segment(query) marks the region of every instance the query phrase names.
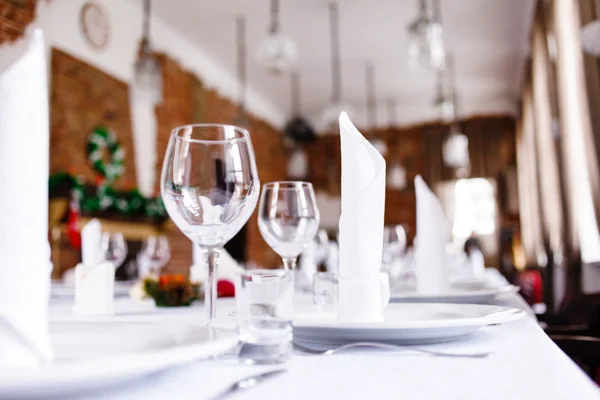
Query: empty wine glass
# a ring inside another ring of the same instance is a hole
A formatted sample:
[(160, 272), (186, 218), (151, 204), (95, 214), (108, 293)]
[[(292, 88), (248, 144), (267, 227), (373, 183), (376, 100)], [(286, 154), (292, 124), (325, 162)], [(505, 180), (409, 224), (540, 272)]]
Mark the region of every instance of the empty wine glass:
[(203, 254), (207, 257), (208, 277), (205, 286), (205, 304), (208, 314), (208, 323), (213, 324), (216, 317), (216, 272), (220, 250), (246, 223), (256, 207), (260, 186), (255, 162), (255, 158), (249, 132), (244, 129), (229, 125), (196, 124), (177, 127), (172, 131), (163, 166), (161, 181), (161, 194), (169, 215), (180, 230), (197, 245), (204, 250)]
[(171, 255), (171, 250), (167, 237), (160, 235), (162, 236), (151, 236), (145, 239), (142, 245), (140, 253), (139, 252), (140, 275), (143, 276), (150, 274), (159, 275), (161, 270), (169, 262)]
[(119, 267), (124, 261), (127, 255), (128, 250), (126, 242), (122, 233), (117, 233), (103, 232), (101, 237), (101, 241), (100, 245), (104, 258), (104, 260), (110, 262), (114, 265), (115, 269)]
[(282, 257), (285, 269), (294, 270), (297, 258), (307, 247), (310, 241), (314, 238), (319, 226), (320, 216), (316, 202), (312, 184), (306, 182), (292, 181), (276, 182), (267, 183), (263, 188), (260, 202), (258, 218), (259, 229), (264, 239), (271, 248)]

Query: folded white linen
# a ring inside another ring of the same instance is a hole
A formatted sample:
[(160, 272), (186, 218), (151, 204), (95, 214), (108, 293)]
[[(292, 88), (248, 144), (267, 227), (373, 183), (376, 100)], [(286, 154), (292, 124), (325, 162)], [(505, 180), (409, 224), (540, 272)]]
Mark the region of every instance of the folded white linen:
[(0, 75), (0, 368), (37, 365), (51, 360), (52, 353), (48, 330), (48, 304), (52, 266), (50, 262), (50, 249), (48, 241), (48, 202), (49, 124), (45, 47), (42, 31), (37, 29), (26, 36), (22, 51), (9, 64), (3, 65), (3, 71)]
[(416, 176), (415, 181), (418, 243), (415, 240), (415, 255), (417, 292), (427, 294), (435, 294), (443, 292), (448, 289), (447, 246), (448, 240), (447, 225), (440, 201), (425, 183), (421, 176)]
[(346, 113), (341, 113), (339, 120), (342, 162), (341, 199), (341, 214), (339, 224), (339, 236), (338, 319), (348, 321), (379, 321), (383, 319), (383, 311), (389, 302), (389, 282), (387, 274), (380, 272), (382, 257), (385, 197), (386, 164), (382, 156), (354, 126)]

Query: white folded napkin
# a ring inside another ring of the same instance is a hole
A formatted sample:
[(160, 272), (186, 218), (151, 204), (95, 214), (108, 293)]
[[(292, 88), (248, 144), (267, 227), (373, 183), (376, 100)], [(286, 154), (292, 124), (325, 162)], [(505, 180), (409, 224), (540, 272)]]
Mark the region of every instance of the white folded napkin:
[(98, 220), (93, 219), (85, 225), (81, 231), (82, 247), (82, 262), (75, 267), (75, 292), (74, 311), (76, 314), (95, 315), (108, 315), (113, 314), (115, 270), (115, 266), (111, 263), (104, 260), (100, 247), (101, 239), (101, 225)]
[(27, 38), (28, 44), (26, 49), (0, 76), (0, 367), (29, 366), (49, 361), (52, 356), (48, 330), (48, 304), (52, 266), (50, 262), (50, 249), (48, 241), (48, 186), (49, 140), (48, 101), (44, 39), (41, 30), (36, 30)]
[(473, 249), (469, 255), (468, 260), (470, 268), (470, 273), (474, 276), (482, 276), (485, 272), (485, 265), (484, 256), (482, 252), (478, 249)]
[(415, 180), (418, 242), (415, 242), (415, 256), (416, 270), (417, 292), (427, 294), (436, 294), (448, 289), (447, 247), (448, 237), (447, 232), (448, 228), (440, 201), (430, 189), (421, 177), (417, 176)]
[(379, 321), (383, 319), (383, 311), (389, 300), (389, 283), (387, 274), (380, 272), (382, 256), (385, 198), (386, 164), (382, 156), (356, 128), (349, 119), (346, 113), (342, 113), (339, 118), (342, 164), (342, 187), (341, 213), (339, 226), (338, 319), (348, 321)]
[[(226, 250), (222, 249), (219, 255), (219, 265), (217, 269), (217, 279), (222, 279), (227, 280), (233, 283), (236, 281), (236, 275), (243, 269), (231, 255)], [(190, 269), (190, 280), (196, 282), (202, 282), (206, 281), (208, 270), (206, 256), (200, 248), (200, 247), (192, 243), (193, 255), (193, 263)]]

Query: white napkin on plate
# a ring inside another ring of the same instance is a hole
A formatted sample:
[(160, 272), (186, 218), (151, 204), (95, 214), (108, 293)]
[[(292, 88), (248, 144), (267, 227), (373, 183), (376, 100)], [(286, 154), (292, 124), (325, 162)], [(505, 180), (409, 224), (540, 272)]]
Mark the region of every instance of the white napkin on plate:
[(379, 321), (383, 319), (383, 311), (389, 301), (389, 282), (387, 274), (380, 272), (382, 256), (385, 198), (386, 166), (385, 161), (381, 155), (355, 127), (349, 119), (346, 113), (342, 113), (339, 119), (342, 161), (342, 188), (341, 213), (339, 224), (338, 319), (346, 321)]
[(113, 303), (114, 299), (115, 266), (111, 263), (105, 261), (100, 249), (101, 239), (101, 225), (98, 220), (93, 219), (85, 225), (81, 231), (82, 247), (82, 262), (75, 267), (75, 284), (74, 311), (76, 314), (93, 315), (110, 315), (114, 313)]
[(48, 99), (44, 40), (41, 30), (34, 30), (28, 40), (27, 49), (0, 76), (0, 367), (29, 366), (49, 361), (52, 354), (48, 330), (48, 304), (52, 266), (50, 262), (50, 249), (48, 241), (48, 187), (49, 141)]
[(446, 248), (448, 240), (447, 225), (440, 201), (425, 183), (421, 176), (416, 176), (415, 181), (417, 220), (417, 228), (418, 242), (415, 242), (415, 255), (417, 292), (427, 294), (438, 294), (447, 290), (448, 286), (447, 252)]

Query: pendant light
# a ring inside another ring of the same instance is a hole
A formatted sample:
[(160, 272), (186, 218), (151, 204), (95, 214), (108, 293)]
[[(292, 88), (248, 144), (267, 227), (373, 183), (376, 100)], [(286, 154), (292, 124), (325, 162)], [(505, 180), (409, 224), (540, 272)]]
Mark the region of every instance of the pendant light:
[(461, 131), (456, 88), (455, 83), (455, 69), (454, 60), (452, 56), (448, 54), (446, 62), (450, 83), (450, 94), (452, 105), (452, 121), (450, 127), (450, 133), (443, 146), (443, 159), (445, 164), (449, 167), (463, 171), (469, 167), (470, 162), (469, 158), (468, 139)]
[(445, 123), (453, 122), (455, 115), (454, 95), (452, 93), (448, 93), (446, 82), (447, 73), (444, 70), (440, 69), (436, 71), (436, 94), (433, 101), (434, 106), (438, 111), (440, 119)]
[(339, 36), (340, 36), (339, 27), (339, 15), (337, 2), (334, 1), (329, 3), (330, 32), (331, 54), (332, 93), (329, 105), (324, 112), (321, 121), (322, 128), (320, 133), (328, 133), (336, 131), (339, 115), (344, 111), (351, 115), (351, 108), (342, 102), (342, 81), (341, 62)]
[[(309, 143), (315, 140), (316, 136), (314, 131), (308, 122), (300, 116), (300, 76), (298, 72), (293, 72), (290, 79), (291, 87), (291, 106), (293, 118), (285, 125), (285, 135), (292, 140), (294, 144), (301, 143)], [(301, 146), (296, 146), (289, 157), (288, 166), (288, 178), (297, 180), (306, 178), (309, 171), (309, 163), (308, 158), (304, 150)]]
[(262, 41), (258, 49), (257, 58), (259, 63), (265, 67), (269, 74), (279, 75), (290, 70), (297, 61), (297, 47), (295, 42), (289, 37), (281, 33), (280, 28), (280, 0), (271, 0), (270, 21), (270, 25), (267, 36)]
[(441, 9), (439, 0), (432, 0), (433, 6), (433, 16), (430, 16), (427, 0), (418, 0), (418, 7), (419, 13), (416, 19), (407, 27), (409, 40), (408, 53), (408, 64), (411, 69), (436, 69), (443, 68), (445, 59), (445, 47), (443, 37), (443, 28), (441, 24)]
[[(368, 126), (368, 130), (376, 129), (377, 123), (377, 112), (376, 108), (377, 106), (375, 82), (375, 72), (373, 64), (368, 63), (365, 68), (365, 85), (366, 105)], [(384, 157), (387, 153), (387, 145), (381, 138), (373, 137), (368, 139), (369, 141)]]
[(144, 0), (143, 34), (141, 42), (141, 51), (137, 60), (134, 65), (133, 84), (134, 88), (133, 92), (138, 96), (148, 97), (156, 104), (162, 103), (162, 74), (160, 64), (153, 52), (150, 43), (150, 31), (151, 9), (151, 4), (150, 0)]
[(246, 20), (244, 16), (239, 16), (236, 20), (236, 64), (239, 87), (238, 92), (238, 114), (234, 122), (237, 126), (244, 127), (248, 127), (248, 122), (249, 124), (246, 108), (247, 76), (247, 63), (246, 40)]
[[(407, 184), (406, 169), (398, 159), (391, 160), (391, 161), (387, 171), (386, 182), (388, 187), (392, 189), (399, 190), (406, 188)], [(387, 100), (388, 129), (397, 124), (396, 113), (396, 109), (397, 109), (395, 100), (391, 99)]]

